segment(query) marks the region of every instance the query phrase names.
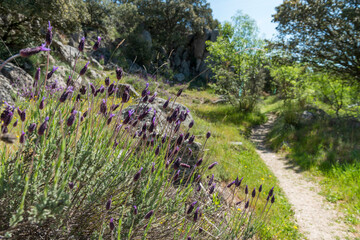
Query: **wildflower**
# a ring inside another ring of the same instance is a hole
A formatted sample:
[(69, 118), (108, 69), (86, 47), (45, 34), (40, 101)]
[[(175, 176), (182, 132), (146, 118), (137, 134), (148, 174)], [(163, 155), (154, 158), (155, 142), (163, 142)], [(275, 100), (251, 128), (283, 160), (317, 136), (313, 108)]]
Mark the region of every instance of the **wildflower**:
[(111, 195), (106, 204), (106, 210), (110, 210), (112, 203), (112, 197)]
[(118, 146), (119, 142), (118, 143), (116, 139), (115, 138), (113, 147), (114, 149)]
[(193, 135), (189, 138), (188, 143), (191, 144), (194, 142), (195, 136)]
[(47, 98), (43, 97), (39, 105), (39, 109), (41, 110), (44, 109), (44, 100)]
[(240, 186), (243, 179), (243, 177), (239, 180), (237, 176), (237, 180), (236, 178), (235, 183), (236, 187), (239, 187)]
[(186, 168), (190, 168), (190, 165), (183, 163), (181, 163), (180, 166)]
[(70, 80), (72, 80), (72, 76), (70, 74), (66, 82), (67, 87), (68, 86), (72, 85), (72, 81)]
[(143, 90), (141, 94), (143, 98), (144, 97), (146, 96), (151, 92), (148, 92), (149, 83), (146, 83), (146, 86)]
[(177, 145), (181, 145), (181, 144), (183, 140), (184, 135), (182, 134), (180, 134), (177, 140)]
[(25, 141), (25, 132), (22, 132), (22, 133), (19, 139), (19, 141), (22, 145)]
[(262, 184), (261, 184), (258, 190), (259, 192), (260, 194), (262, 190)]
[(189, 131), (184, 137), (184, 141), (186, 141), (189, 137), (190, 135)]
[(181, 123), (182, 122), (178, 121), (177, 120), (176, 125), (174, 129), (174, 131), (175, 133), (179, 131)]
[(200, 158), (195, 165), (197, 167), (201, 165), (203, 161), (203, 160), (204, 159)]
[(47, 30), (49, 31), (47, 31), (45, 39), (46, 39), (46, 43), (49, 47), (51, 45), (52, 41), (52, 27), (50, 23), (50, 21), (48, 22), (49, 26)]
[(162, 144), (164, 144), (166, 140), (166, 134), (165, 134), (162, 139)]
[(160, 145), (159, 144), (155, 150), (155, 155), (157, 156), (159, 153), (160, 149)]
[(116, 72), (116, 76), (119, 81), (122, 77), (123, 75), (123, 70), (124, 69), (117, 67)]
[(197, 201), (194, 202), (190, 205), (188, 209), (187, 214), (189, 214), (193, 211), (195, 204), (196, 206)]
[(211, 133), (209, 130), (206, 135), (207, 140), (209, 137), (210, 139)]
[(115, 227), (113, 220), (113, 218), (111, 218), (110, 221), (109, 226), (111, 231), (113, 231)]
[(71, 191), (74, 187), (74, 183), (73, 182), (69, 182), (68, 185)]
[(36, 128), (36, 123), (31, 123), (28, 128), (29, 133), (32, 133)]
[(268, 195), (270, 198), (273, 194), (273, 191), (274, 187), (272, 187), (269, 192)]
[(101, 41), (101, 37), (98, 36), (97, 40), (93, 46), (93, 50), (96, 51), (99, 47)]
[(155, 169), (155, 162), (152, 162), (151, 174), (152, 173), (154, 173)]
[(252, 197), (254, 198), (256, 195), (256, 188), (254, 188), (252, 192)]
[(26, 119), (26, 111), (25, 113), (26, 109), (25, 108), (22, 112), (18, 107), (18, 113), (22, 122), (24, 122)]
[(271, 199), (271, 200), (272, 205), (275, 201), (275, 195), (273, 195)]
[(103, 99), (101, 104), (100, 105), (100, 113), (104, 114), (105, 115), (107, 111), (107, 104), (105, 99)]
[(179, 158), (174, 162), (173, 167), (175, 170), (179, 168), (180, 166), (181, 158)]
[(172, 98), (170, 96), (167, 101), (163, 104), (163, 108), (166, 109), (168, 107), (170, 99)]
[(179, 108), (176, 108), (175, 110), (170, 117), (172, 121), (175, 121), (179, 112)]
[(81, 53), (84, 49), (85, 41), (85, 37), (82, 37), (80, 41), (78, 47), (78, 49)]
[(148, 99), (148, 95), (146, 95), (143, 99), (143, 103), (146, 103)]
[(114, 114), (110, 114), (109, 118), (107, 120), (107, 125), (110, 125), (111, 122), (113, 117), (116, 115)]
[(75, 119), (77, 111), (74, 111), (74, 113), (73, 111), (67, 121), (67, 126), (70, 127), (72, 126), (75, 121)]
[(4, 134), (8, 133), (8, 129), (7, 126), (2, 126), (2, 134)]
[(219, 163), (215, 162), (213, 163), (210, 165), (209, 165), (208, 169), (210, 170), (211, 169), (216, 165)]
[(195, 182), (199, 181), (201, 177), (201, 175), (198, 175), (195, 180)]
[(105, 89), (103, 85), (102, 84), (98, 90), (100, 93), (104, 93)]
[(42, 45), (34, 48), (29, 48), (21, 49), (19, 52), (20, 56), (23, 57), (29, 57), (38, 53), (41, 51), (50, 51), (50, 49), (45, 47), (45, 44)]
[(208, 184), (209, 187), (213, 182), (214, 178), (214, 174), (212, 174), (212, 176), (209, 181)]
[(133, 209), (134, 207), (133, 214), (136, 215), (138, 214), (138, 210), (136, 205), (135, 206), (134, 204)]
[(39, 67), (36, 72), (35, 74), (33, 87), (37, 87), (38, 81), (40, 80), (41, 68)]
[(45, 120), (40, 126), (38, 130), (38, 135), (42, 136), (47, 128), (48, 120), (49, 122), (49, 117), (46, 117)]
[(18, 120), (16, 120), (13, 125), (14, 129), (17, 125), (18, 123)]
[(153, 215), (154, 211), (152, 210), (148, 212), (144, 217), (144, 219), (148, 219)]
[(153, 120), (148, 130), (150, 133), (153, 132), (156, 126), (155, 121)]
[(151, 110), (153, 108), (149, 108), (149, 109), (143, 111), (139, 116), (138, 118), (140, 122), (141, 121), (148, 115), (148, 114)]
[(130, 97), (130, 96), (129, 92), (125, 89), (122, 95), (122, 103), (127, 103), (129, 101)]
[(78, 94), (76, 98), (76, 102), (79, 102), (81, 99), (81, 94)]
[(229, 188), (234, 184), (235, 184), (235, 181), (232, 182), (227, 185), (228, 189)]
[(7, 127), (11, 122), (13, 118), (13, 112), (9, 112), (4, 120), (3, 124), (4, 124), (5, 127)]
[(151, 98), (150, 96), (149, 103), (153, 103), (157, 95), (156, 91)]
[(188, 148), (189, 152), (188, 155), (189, 157), (192, 156), (193, 151), (192, 150), (191, 148)]
[(85, 65), (80, 71), (79, 75), (81, 76), (85, 74), (87, 70), (88, 66), (90, 62), (88, 61)]
[(142, 166), (139, 171), (135, 174), (133, 179), (135, 182), (138, 181), (141, 175), (141, 171), (143, 170)]
[(173, 182), (174, 182), (178, 179), (180, 172), (180, 170), (178, 170), (174, 176), (173, 178)]
[(203, 230), (200, 226), (198, 232), (201, 233), (202, 233)]
[(239, 205), (240, 204), (244, 201), (242, 200), (240, 201), (235, 203), (235, 205)]
[(199, 215), (199, 208), (198, 206), (194, 214), (194, 221), (195, 223), (198, 219)]
[(50, 79), (55, 72), (58, 68), (58, 67), (53, 66), (53, 68), (47, 75), (47, 79)]
[(246, 210), (249, 206), (249, 199), (245, 204), (245, 208)]
[(109, 108), (113, 111), (114, 111), (121, 105), (117, 104), (114, 104)]
[(209, 188), (209, 194), (212, 194), (213, 193), (215, 189), (216, 183), (212, 183), (214, 184)]
[(183, 90), (182, 88), (180, 89), (179, 89), (176, 96), (179, 97), (181, 94)]
[(248, 194), (248, 185), (246, 185), (245, 190), (245, 194)]
[(83, 85), (80, 90), (79, 90), (82, 95), (85, 95), (86, 94), (86, 90), (87, 90), (85, 86)]
[(201, 189), (201, 187), (199, 183), (196, 190), (198, 193)]
[(189, 123), (189, 129), (191, 129), (192, 128), (194, 124), (194, 120), (190, 120), (192, 121)]
[(72, 89), (74, 89), (70, 86), (60, 97), (59, 102), (63, 103), (64, 102), (65, 102), (70, 93), (74, 92), (73, 91)]

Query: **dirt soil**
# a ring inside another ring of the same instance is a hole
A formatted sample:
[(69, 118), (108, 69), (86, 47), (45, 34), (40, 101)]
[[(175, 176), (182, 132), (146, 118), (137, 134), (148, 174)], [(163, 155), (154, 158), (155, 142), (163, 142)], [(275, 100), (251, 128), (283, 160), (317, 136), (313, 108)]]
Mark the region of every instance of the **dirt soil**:
[(268, 122), (253, 129), (251, 139), (256, 144), (257, 152), (269, 168), (274, 174), (278, 180), (282, 189), (285, 193), (295, 213), (295, 218), (299, 227), (299, 231), (305, 236), (305, 239), (318, 240), (343, 239), (354, 239), (354, 236), (349, 232), (349, 228), (342, 220), (343, 214), (335, 210), (335, 205), (327, 201), (323, 196), (319, 195), (320, 187), (317, 183), (306, 180), (300, 168), (285, 157), (282, 157), (268, 149), (265, 144), (265, 139), (273, 124), (276, 119), (276, 115), (268, 115)]

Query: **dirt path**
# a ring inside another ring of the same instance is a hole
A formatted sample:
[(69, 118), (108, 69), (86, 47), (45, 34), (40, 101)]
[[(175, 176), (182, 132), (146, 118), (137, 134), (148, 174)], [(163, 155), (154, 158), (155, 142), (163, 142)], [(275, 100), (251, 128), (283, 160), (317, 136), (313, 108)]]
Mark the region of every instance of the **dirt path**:
[(348, 227), (339, 219), (340, 213), (335, 210), (333, 204), (326, 201), (326, 199), (318, 194), (320, 189), (318, 185), (305, 179), (298, 167), (285, 158), (279, 156), (265, 147), (265, 138), (276, 118), (276, 117), (270, 114), (268, 122), (253, 129), (251, 139), (257, 146), (257, 152), (269, 168), (279, 180), (280, 186), (285, 193), (295, 212), (295, 218), (299, 226), (299, 231), (305, 235), (306, 239), (314, 240), (347, 239), (353, 239), (353, 236), (347, 231)]

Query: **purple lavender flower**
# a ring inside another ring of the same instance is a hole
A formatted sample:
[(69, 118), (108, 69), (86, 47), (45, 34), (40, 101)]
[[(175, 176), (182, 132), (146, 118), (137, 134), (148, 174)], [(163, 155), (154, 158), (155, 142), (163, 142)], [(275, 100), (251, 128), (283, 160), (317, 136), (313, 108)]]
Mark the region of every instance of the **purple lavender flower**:
[(160, 146), (159, 144), (155, 150), (155, 155), (157, 156), (159, 154), (160, 150)]
[(198, 184), (196, 190), (198, 193), (201, 189), (201, 188), (200, 184)]
[(213, 183), (214, 178), (214, 174), (213, 173), (208, 183), (208, 187), (209, 186)]
[(179, 131), (181, 123), (180, 121), (177, 121), (175, 126), (174, 131), (175, 133)]
[(52, 27), (50, 23), (50, 21), (48, 22), (49, 26), (50, 27), (48, 27), (45, 39), (46, 39), (46, 43), (49, 47), (51, 45), (52, 41)]
[(111, 218), (109, 224), (110, 230), (113, 231), (115, 227), (115, 225), (113, 221), (113, 218)]
[(162, 138), (162, 142), (161, 140), (162, 144), (164, 144), (166, 140), (166, 133)]
[(18, 120), (16, 120), (13, 125), (14, 129), (17, 125), (18, 123)]
[(108, 86), (110, 85), (110, 81), (109, 77), (106, 77), (104, 83), (105, 81), (105, 85)]
[(245, 194), (248, 194), (248, 185), (246, 185), (245, 190)]
[(234, 181), (228, 184), (227, 187), (230, 188), (234, 183), (235, 185), (235, 179)]
[(101, 94), (104, 93), (105, 89), (105, 88), (102, 84), (98, 90)]
[(22, 133), (19, 139), (19, 141), (22, 145), (25, 141), (25, 132), (22, 132)]
[(141, 175), (141, 171), (143, 170), (142, 166), (139, 171), (135, 174), (133, 179), (135, 182), (138, 181)]
[(81, 94), (78, 94), (76, 98), (76, 102), (79, 102), (81, 99)]
[(85, 86), (83, 85), (80, 90), (79, 90), (82, 95), (85, 95), (86, 94), (86, 90), (87, 90)]
[(187, 214), (190, 214), (193, 210), (197, 202), (196, 200), (195, 202), (194, 202), (190, 205), (188, 209)]
[(29, 48), (21, 49), (19, 52), (20, 56), (23, 57), (29, 57), (38, 53), (41, 51), (50, 51), (50, 49), (45, 47), (45, 44), (42, 45), (34, 48)]
[(72, 126), (75, 121), (76, 116), (77, 112), (78, 111), (73, 111), (75, 112), (72, 112), (67, 121), (67, 126), (70, 127)]
[(273, 195), (271, 199), (271, 200), (272, 205), (275, 201), (275, 195)]
[(179, 158), (176, 160), (175, 161), (173, 165), (173, 167), (176, 171), (180, 166), (181, 158)]
[(136, 215), (138, 214), (138, 210), (136, 205), (135, 206), (134, 204), (133, 209), (134, 207), (133, 214)]
[(59, 100), (61, 103), (65, 102), (70, 93), (74, 92), (73, 91), (72, 89), (74, 88), (70, 87), (72, 86), (68, 87), (68, 89), (61, 95)]
[(154, 102), (157, 95), (156, 91), (151, 98), (150, 96), (149, 103), (153, 103)]
[(144, 219), (148, 219), (153, 215), (154, 211), (152, 210), (148, 212), (144, 217)]
[(195, 136), (193, 135), (189, 138), (188, 143), (191, 144), (194, 142)]
[(69, 182), (68, 185), (71, 191), (74, 187), (74, 183), (73, 182)]
[(85, 41), (85, 37), (82, 37), (80, 41), (78, 47), (78, 49), (81, 53), (84, 49)]
[(191, 166), (187, 164), (183, 163), (181, 163), (180, 166), (186, 168), (188, 168), (188, 170)]
[(152, 162), (151, 174), (152, 173), (154, 173), (155, 169), (155, 162)]
[(246, 210), (249, 206), (249, 199), (245, 204), (245, 208)]
[(109, 108), (113, 111), (114, 111), (121, 105), (117, 104), (114, 104)]
[(198, 206), (194, 214), (194, 221), (195, 223), (198, 219), (199, 215), (199, 208)]
[(49, 117), (46, 117), (44, 121), (40, 126), (38, 130), (38, 135), (42, 136), (45, 132), (46, 128), (47, 130), (47, 126), (49, 119)]
[(163, 108), (166, 109), (168, 107), (171, 97), (169, 97), (167, 101), (163, 104)]
[(178, 170), (174, 176), (173, 178), (173, 182), (174, 182), (178, 179), (180, 172), (180, 170)]
[(123, 75), (123, 70), (124, 69), (117, 67), (116, 72), (116, 76), (119, 81), (122, 77)]
[(8, 133), (8, 129), (7, 126), (3, 125), (1, 128), (2, 135), (3, 134), (4, 134)]
[(37, 87), (38, 83), (39, 79), (40, 81), (41, 68), (39, 67), (36, 72), (35, 74), (33, 87)]
[(244, 201), (242, 200), (240, 201), (235, 203), (235, 205), (239, 205), (240, 204)]
[(203, 232), (203, 228), (199, 227), (198, 232), (201, 233)]
[(189, 152), (188, 155), (189, 157), (192, 156), (193, 151), (192, 150), (191, 148), (188, 148)]
[(31, 123), (28, 128), (29, 133), (32, 133), (36, 128), (36, 123)]
[(116, 115), (114, 114), (110, 114), (108, 119), (107, 120), (107, 125), (110, 125), (111, 122), (113, 117)]
[(148, 115), (148, 114), (151, 110), (153, 108), (149, 108), (149, 109), (143, 111), (139, 116), (138, 118), (140, 122), (141, 121)]
[(210, 139), (211, 133), (209, 130), (206, 135), (207, 140), (209, 137)]
[(210, 165), (209, 165), (208, 169), (210, 170), (211, 169), (216, 165), (219, 163), (215, 162), (213, 163)]
[(88, 61), (85, 65), (80, 71), (79, 75), (81, 76), (85, 74), (87, 70), (88, 66), (90, 62)]
[(197, 167), (201, 165), (203, 161), (203, 158), (200, 158), (195, 165)]
[(235, 183), (236, 187), (239, 187), (240, 186), (243, 179), (243, 177), (239, 180), (237, 176), (237, 180), (236, 178)]
[(269, 192), (268, 196), (271, 197), (273, 194), (274, 187), (272, 187)]
[(184, 135), (182, 134), (180, 134), (177, 140), (177, 145), (181, 145), (181, 144), (183, 140)]
[(13, 118), (13, 112), (9, 112), (5, 118), (3, 123), (6, 128), (11, 122)]
[(44, 109), (44, 100), (47, 98), (43, 97), (39, 105), (39, 109), (41, 110)]
[(112, 93), (115, 87), (115, 83), (113, 82), (110, 86), (109, 84), (108, 91), (109, 96), (111, 92)]
[(194, 181), (196, 182), (200, 180), (201, 176), (202, 175), (198, 175)]
[(72, 85), (72, 77), (70, 74), (66, 82), (67, 87), (68, 86)]
[(98, 36), (97, 40), (93, 46), (93, 50), (96, 51), (99, 47), (101, 41), (101, 37)]
[(112, 203), (112, 197), (111, 195), (106, 204), (106, 210), (110, 210)]
[(252, 197), (253, 199), (256, 195), (256, 188), (254, 188), (252, 192)]
[(53, 66), (53, 68), (47, 75), (47, 79), (50, 79), (58, 68), (58, 67)]
[(104, 114), (105, 115), (107, 111), (107, 103), (105, 99), (103, 99), (101, 104), (100, 105), (100, 113)]
[(130, 97), (130, 95), (128, 91), (125, 90), (127, 89), (125, 89), (122, 95), (122, 103), (127, 103), (129, 101)]
[(216, 183), (212, 183), (214, 184), (209, 188), (209, 194), (212, 194), (213, 193), (215, 189)]
[(261, 184), (258, 190), (260, 194), (262, 191), (262, 184)]
[(133, 108), (132, 110), (130, 110), (129, 109), (128, 114), (125, 118), (123, 122), (124, 125), (129, 123), (130, 120), (132, 115), (134, 112)]
[(176, 96), (179, 97), (183, 91), (182, 87), (181, 89), (179, 89)]
[(194, 124), (194, 120), (190, 120), (192, 121), (189, 123), (189, 129), (191, 129), (192, 128)]

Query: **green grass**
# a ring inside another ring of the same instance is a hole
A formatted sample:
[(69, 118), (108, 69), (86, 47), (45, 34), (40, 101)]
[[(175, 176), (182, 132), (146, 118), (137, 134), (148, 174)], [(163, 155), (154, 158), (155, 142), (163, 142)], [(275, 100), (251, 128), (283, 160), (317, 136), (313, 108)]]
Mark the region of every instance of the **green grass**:
[[(360, 226), (360, 132), (353, 122), (342, 119), (338, 120), (329, 118), (325, 119), (318, 119), (306, 124), (299, 124), (297, 114), (301, 113), (302, 109), (296, 107), (292, 109), (283, 110), (280, 115), (268, 137), (269, 144), (274, 150), (286, 153), (288, 157), (298, 164), (301, 168), (304, 171), (316, 181), (319, 181), (322, 188), (322, 193), (328, 201), (336, 203), (340, 210), (345, 212), (345, 220), (356, 228)], [(266, 106), (262, 108), (272, 108)]]
[[(276, 203), (273, 207), (269, 221), (265, 228), (259, 234), (260, 239), (299, 239), (300, 235), (293, 220), (293, 212), (284, 194), (279, 187), (278, 182), (271, 172), (257, 154), (254, 146), (246, 137), (254, 125), (260, 124), (266, 120), (264, 115), (259, 112), (249, 113), (245, 113), (238, 111), (229, 105), (216, 105), (209, 103), (217, 98), (214, 94), (208, 91), (202, 91), (186, 90), (180, 99), (180, 101), (190, 108), (196, 123), (193, 130), (198, 139), (204, 138), (206, 131), (211, 131), (212, 136), (206, 147), (206, 158), (210, 162), (218, 161), (219, 163), (215, 170), (215, 176), (228, 184), (237, 177), (244, 177), (244, 183), (249, 185), (250, 190), (263, 184), (264, 190), (264, 194), (259, 205), (263, 205), (268, 190), (275, 185), (276, 193)], [(242, 145), (233, 145), (229, 142), (242, 142)], [(244, 195), (240, 194), (238, 198), (243, 199)], [(196, 102), (209, 102), (200, 104)]]

